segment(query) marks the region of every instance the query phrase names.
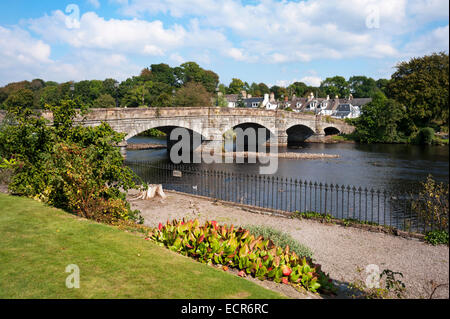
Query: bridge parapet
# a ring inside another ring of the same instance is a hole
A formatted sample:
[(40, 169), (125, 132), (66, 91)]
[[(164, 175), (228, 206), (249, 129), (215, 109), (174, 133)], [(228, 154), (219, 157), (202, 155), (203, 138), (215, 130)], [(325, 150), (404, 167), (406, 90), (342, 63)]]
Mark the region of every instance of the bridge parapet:
[[(342, 120), (326, 118), (310, 114), (298, 113), (279, 110), (272, 110), (245, 108), (195, 107), (179, 107), (151, 108), (91, 108), (87, 114), (77, 116), (75, 122), (88, 126), (96, 126), (106, 121), (114, 130), (128, 134), (127, 139), (151, 128), (164, 127), (185, 127), (202, 135), (208, 140), (220, 139), (226, 131), (244, 123), (251, 123), (268, 128), (278, 139), (278, 144), (287, 144), (287, 132), (290, 128), (298, 126), (305, 127), (311, 130), (311, 135), (321, 136), (325, 135), (325, 129), (331, 127), (343, 133), (350, 133), (354, 131), (354, 127), (349, 125)], [(49, 122), (53, 120), (52, 111), (45, 110), (41, 113)], [(6, 113), (0, 110), (0, 122)]]

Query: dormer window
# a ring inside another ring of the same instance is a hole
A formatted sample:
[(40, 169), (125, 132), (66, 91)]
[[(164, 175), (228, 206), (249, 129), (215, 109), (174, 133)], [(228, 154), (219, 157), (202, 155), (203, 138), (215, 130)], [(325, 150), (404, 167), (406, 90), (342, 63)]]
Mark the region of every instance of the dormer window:
[(299, 109), (302, 105), (302, 103), (298, 102), (296, 104), (297, 109), (298, 107)]

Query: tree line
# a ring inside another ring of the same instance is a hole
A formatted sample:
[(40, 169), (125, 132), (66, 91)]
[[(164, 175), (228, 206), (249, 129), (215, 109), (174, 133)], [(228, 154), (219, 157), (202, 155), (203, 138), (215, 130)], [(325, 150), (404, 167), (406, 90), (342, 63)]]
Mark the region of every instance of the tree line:
[(10, 83), (0, 89), (0, 108), (7, 109), (19, 105), (36, 109), (42, 109), (61, 104), (61, 101), (70, 99), (83, 106), (90, 107), (112, 108), (117, 106), (126, 107), (152, 106), (157, 107), (184, 106), (204, 106), (218, 104), (225, 107), (226, 102), (222, 99), (217, 100), (217, 93), (228, 94), (239, 94), (244, 91), (255, 97), (260, 97), (273, 92), (277, 101), (287, 97), (291, 98), (294, 94), (298, 97), (307, 97), (311, 92), (317, 97), (347, 97), (351, 92), (354, 97), (372, 97), (376, 91), (384, 92), (388, 80), (382, 79), (376, 81), (370, 77), (362, 76), (353, 76), (347, 81), (344, 77), (338, 76), (325, 79), (319, 87), (310, 86), (302, 82), (295, 82), (287, 87), (274, 85), (270, 87), (264, 83), (248, 83), (234, 77), (228, 85), (219, 82), (219, 77), (214, 71), (202, 69), (196, 62), (188, 62), (176, 67), (171, 67), (165, 63), (153, 64), (149, 67), (142, 70), (139, 75), (131, 77), (121, 82), (111, 78), (103, 80), (89, 80), (74, 82), (57, 83), (40, 79)]
[[(270, 87), (264, 83), (248, 83), (234, 77), (228, 85), (220, 83), (218, 75), (214, 71), (202, 69), (196, 62), (186, 62), (177, 67), (171, 67), (165, 63), (151, 65), (141, 71), (139, 75), (133, 76), (121, 82), (113, 79), (58, 83), (39, 79), (12, 83), (0, 88), (0, 107), (4, 109), (14, 109), (18, 107), (40, 109), (55, 107), (67, 100), (72, 100), (77, 105), (84, 108), (95, 107), (103, 108), (128, 107), (211, 106), (226, 106), (227, 102), (223, 96), (227, 94), (240, 94), (244, 91), (256, 97), (273, 92), (277, 101), (295, 95), (299, 97), (307, 97), (312, 92), (316, 97), (345, 98), (351, 94), (355, 98), (369, 97), (374, 100), (363, 108), (361, 117), (350, 122), (358, 128), (352, 138), (364, 143), (390, 142), (410, 142), (431, 135), (430, 130), (448, 132), (448, 102), (449, 60), (448, 53), (440, 52), (399, 63), (390, 79), (375, 79), (364, 76), (352, 76), (347, 80), (341, 76), (327, 77), (318, 87), (310, 86), (302, 82), (295, 82), (286, 87), (274, 85)], [(428, 128), (428, 132), (421, 129)]]

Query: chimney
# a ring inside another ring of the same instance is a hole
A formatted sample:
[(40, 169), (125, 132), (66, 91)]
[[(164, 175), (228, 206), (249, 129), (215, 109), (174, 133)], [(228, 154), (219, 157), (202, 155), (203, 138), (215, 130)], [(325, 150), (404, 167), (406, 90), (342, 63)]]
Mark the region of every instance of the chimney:
[(326, 100), (329, 100), (330, 99), (329, 95), (327, 95)]
[(296, 100), (296, 95), (295, 92), (292, 96), (292, 100)]
[(349, 100), (353, 100), (353, 95), (351, 93), (349, 96)]
[(339, 99), (338, 95), (336, 95), (335, 98), (337, 101)]
[(248, 98), (247, 97), (247, 92), (244, 90), (242, 90), (241, 93), (244, 99)]
[(252, 98), (252, 96), (253, 95), (249, 94), (248, 93), (247, 98)]
[(308, 98), (308, 101), (312, 101), (314, 99), (314, 95), (313, 92), (311, 92)]
[(275, 102), (275, 97), (273, 92), (270, 93), (270, 97), (269, 101), (271, 102)]

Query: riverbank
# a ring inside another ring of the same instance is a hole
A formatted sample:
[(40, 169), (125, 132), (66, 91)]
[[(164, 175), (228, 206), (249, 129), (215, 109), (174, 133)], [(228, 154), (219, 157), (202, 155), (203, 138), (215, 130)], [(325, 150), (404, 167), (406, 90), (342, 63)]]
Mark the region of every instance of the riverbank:
[[(215, 220), (221, 224), (233, 224), (237, 226), (254, 225), (262, 225), (269, 226), (289, 234), (301, 243), (311, 248), (314, 253), (314, 259), (321, 264), (324, 271), (329, 273), (333, 280), (339, 283), (352, 283), (366, 278), (365, 270), (368, 265), (377, 265), (381, 271), (387, 269), (404, 274), (402, 280), (406, 285), (406, 293), (408, 298), (429, 298), (431, 291), (431, 281), (440, 284), (449, 284), (449, 250), (447, 246), (432, 246), (414, 239), (407, 239), (382, 233), (375, 233), (355, 228), (324, 224), (315, 221), (284, 218), (250, 212), (232, 205), (223, 205), (211, 200), (198, 198), (183, 194), (167, 192), (168, 197), (164, 200), (155, 199), (151, 201), (135, 201), (131, 202), (133, 209), (140, 209), (145, 220), (145, 224), (149, 226), (157, 226), (159, 222), (164, 222), (168, 220), (185, 218), (190, 219), (198, 218), (202, 222), (209, 220)], [(435, 290), (434, 298), (449, 298), (448, 285)]]

